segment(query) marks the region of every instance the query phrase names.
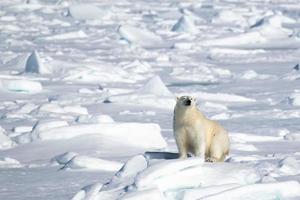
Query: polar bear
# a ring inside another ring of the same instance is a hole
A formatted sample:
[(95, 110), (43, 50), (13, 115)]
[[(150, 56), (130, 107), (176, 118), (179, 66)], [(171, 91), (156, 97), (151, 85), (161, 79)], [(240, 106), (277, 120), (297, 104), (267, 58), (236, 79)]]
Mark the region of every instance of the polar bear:
[(195, 98), (188, 96), (181, 96), (183, 97), (177, 98), (177, 102), (174, 111), (173, 126), (174, 134), (179, 153), (179, 158), (186, 158), (188, 153), (192, 153), (196, 156), (200, 156), (204, 158), (209, 162), (222, 162), (229, 153), (230, 144), (228, 134), (226, 130), (218, 123), (214, 121), (208, 119), (198, 110), (196, 106), (196, 102)]

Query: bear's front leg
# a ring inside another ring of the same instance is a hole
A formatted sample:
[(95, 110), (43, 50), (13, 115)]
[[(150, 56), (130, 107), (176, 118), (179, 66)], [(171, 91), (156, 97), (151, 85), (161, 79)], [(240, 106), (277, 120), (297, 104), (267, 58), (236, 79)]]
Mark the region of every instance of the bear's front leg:
[(197, 140), (200, 142), (196, 142), (198, 143), (194, 144), (195, 146), (195, 150), (194, 152), (195, 156), (200, 157), (204, 159), (205, 159), (205, 151), (206, 147), (205, 140), (202, 138)]
[(187, 158), (188, 149), (187, 140), (187, 135), (186, 135), (184, 130), (183, 129), (175, 131), (175, 138), (177, 145), (179, 153), (179, 158), (182, 159), (183, 159)]

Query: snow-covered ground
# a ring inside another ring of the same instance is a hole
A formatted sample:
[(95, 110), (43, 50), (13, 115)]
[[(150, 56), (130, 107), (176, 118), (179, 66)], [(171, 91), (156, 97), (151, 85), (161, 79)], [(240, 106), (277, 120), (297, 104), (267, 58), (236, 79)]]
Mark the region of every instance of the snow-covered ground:
[[(83, 1), (63, 0), (0, 0), (0, 9), (0, 199), (10, 200), (55, 199), (91, 200), (114, 199), (174, 199), (178, 200), (209, 199), (300, 199), (300, 68), (300, 8), (298, 0), (251, 0), (247, 1), (231, 0), (210, 1), (172, 0), (157, 1), (139, 0), (87, 0)], [(225, 163), (204, 163), (200, 158), (191, 158), (184, 160), (175, 159), (177, 151), (172, 131), (172, 119), (176, 96), (187, 94), (196, 97), (200, 108), (206, 116), (219, 121), (229, 132), (231, 140), (231, 152)]]

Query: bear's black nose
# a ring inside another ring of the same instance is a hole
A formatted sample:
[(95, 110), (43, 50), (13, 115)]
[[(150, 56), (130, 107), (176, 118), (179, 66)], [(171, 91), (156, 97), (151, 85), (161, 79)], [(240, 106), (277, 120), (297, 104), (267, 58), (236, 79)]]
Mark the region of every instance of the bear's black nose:
[(191, 105), (191, 100), (189, 99), (185, 102), (185, 106), (186, 104), (187, 106)]

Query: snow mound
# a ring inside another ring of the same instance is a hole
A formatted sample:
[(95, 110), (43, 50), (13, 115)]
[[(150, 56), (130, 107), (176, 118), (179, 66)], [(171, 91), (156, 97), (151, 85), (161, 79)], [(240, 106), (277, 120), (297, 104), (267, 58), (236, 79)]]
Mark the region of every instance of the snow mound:
[(0, 126), (0, 150), (8, 149), (14, 147), (15, 145), (15, 143), (5, 134), (5, 130)]
[(40, 57), (37, 51), (35, 49), (28, 57), (26, 61), (25, 70), (25, 72), (30, 73), (46, 74), (50, 74), (51, 73), (51, 69), (50, 69), (44, 65), (41, 61)]
[(17, 168), (22, 167), (22, 166), (19, 161), (18, 161), (15, 159), (7, 157), (0, 157), (0, 168)]
[(1, 89), (14, 92), (18, 92), (33, 93), (41, 92), (43, 89), (42, 85), (40, 82), (27, 80), (23, 79), (25, 80), (18, 79), (20, 80), (14, 79), (16, 80), (8, 79), (1, 79), (0, 82), (0, 89)]
[[(111, 123), (93, 124), (67, 125), (63, 122), (59, 123), (54, 122), (51, 124), (46, 124), (46, 129), (41, 130), (37, 131), (36, 128), (30, 133), (20, 136), (19, 140), (24, 142), (28, 141), (43, 140), (54, 140), (69, 139), (80, 136), (86, 136), (90, 135), (97, 136), (101, 139), (114, 142), (143, 148), (156, 149), (161, 149), (166, 147), (167, 145), (165, 141), (160, 132), (160, 128), (158, 124), (146, 123)], [(55, 127), (49, 128), (50, 125)]]
[(283, 27), (282, 24), (285, 21), (286, 17), (278, 14), (275, 14), (270, 16), (266, 16), (257, 23), (249, 28), (245, 33), (239, 34), (236, 35), (218, 39), (204, 41), (201, 43), (205, 46), (228, 47), (253, 48), (294, 48), (295, 46), (299, 46), (299, 39), (292, 36), (293, 32), (292, 30)]
[(159, 76), (155, 76), (150, 79), (149, 79), (147, 83), (139, 89), (134, 92), (126, 94), (118, 95), (109, 97), (108, 100), (111, 102), (119, 102), (132, 104), (139, 105), (161, 108), (173, 109), (175, 105), (176, 102), (174, 96), (168, 89), (160, 78)]
[[(110, 182), (104, 185), (96, 197), (103, 199), (117, 199), (121, 198), (128, 199), (151, 199), (152, 194), (159, 199), (164, 199), (168, 196), (168, 199), (176, 199), (192, 189), (202, 190), (208, 192), (206, 187), (223, 187), (223, 190), (254, 183), (258, 182), (261, 178), (253, 166), (242, 164), (216, 163), (204, 163), (202, 158), (191, 158), (183, 160), (172, 160), (156, 161), (146, 160), (145, 157), (140, 155), (135, 157), (127, 162), (123, 168), (112, 178)], [(221, 190), (213, 189), (209, 192), (217, 194)], [(125, 176), (124, 172), (130, 170), (130, 173)], [(187, 193), (185, 197), (189, 196)]]
[(90, 4), (74, 4), (70, 6), (68, 10), (68, 15), (78, 20), (87, 20), (96, 19), (94, 20), (108, 19), (110, 16), (109, 10), (105, 9), (102, 9), (94, 5)]
[(126, 40), (129, 44), (131, 44), (139, 46), (146, 48), (158, 48), (171, 46), (171, 45), (164, 41), (161, 37), (150, 31), (145, 29), (141, 29), (133, 26), (127, 25), (121, 25), (118, 30), (119, 33), (122, 38), (122, 39)]
[(123, 164), (119, 162), (113, 161), (104, 160), (99, 158), (92, 157), (90, 156), (76, 155), (68, 162), (64, 165), (63, 169), (85, 169), (90, 170), (109, 171), (117, 171), (121, 168)]
[(172, 28), (172, 31), (177, 32), (181, 32), (196, 33), (198, 32), (197, 27), (195, 25), (194, 20), (189, 17), (185, 15), (183, 15)]
[(296, 91), (288, 97), (288, 100), (291, 105), (296, 106), (300, 106), (300, 91)]

